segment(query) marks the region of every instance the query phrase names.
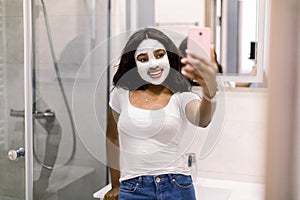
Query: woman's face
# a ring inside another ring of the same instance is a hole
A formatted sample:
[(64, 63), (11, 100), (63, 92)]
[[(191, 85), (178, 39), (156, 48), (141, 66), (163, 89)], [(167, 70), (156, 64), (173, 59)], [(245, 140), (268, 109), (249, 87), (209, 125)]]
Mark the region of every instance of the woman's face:
[(144, 39), (138, 47), (135, 53), (135, 59), (139, 75), (140, 75), (142, 79), (152, 84), (157, 85), (161, 84), (167, 77), (169, 73), (170, 69), (170, 65), (166, 49), (164, 47), (161, 43), (156, 40), (150, 39)]

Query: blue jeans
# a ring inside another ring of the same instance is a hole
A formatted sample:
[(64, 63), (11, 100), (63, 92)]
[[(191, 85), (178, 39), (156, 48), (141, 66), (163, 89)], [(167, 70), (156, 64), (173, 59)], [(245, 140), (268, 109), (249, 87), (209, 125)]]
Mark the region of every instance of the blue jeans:
[(119, 200), (196, 200), (195, 192), (191, 176), (189, 176), (178, 174), (162, 174), (164, 175), (152, 176), (142, 176), (123, 181), (121, 183), (120, 187)]

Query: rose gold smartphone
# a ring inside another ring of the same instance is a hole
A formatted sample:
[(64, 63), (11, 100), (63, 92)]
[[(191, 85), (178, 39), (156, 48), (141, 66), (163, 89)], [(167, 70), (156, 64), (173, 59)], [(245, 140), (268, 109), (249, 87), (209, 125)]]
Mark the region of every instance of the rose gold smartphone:
[(191, 27), (188, 32), (187, 47), (187, 48), (200, 57), (209, 60), (211, 60), (210, 52), (211, 38), (211, 32), (210, 28), (206, 27)]

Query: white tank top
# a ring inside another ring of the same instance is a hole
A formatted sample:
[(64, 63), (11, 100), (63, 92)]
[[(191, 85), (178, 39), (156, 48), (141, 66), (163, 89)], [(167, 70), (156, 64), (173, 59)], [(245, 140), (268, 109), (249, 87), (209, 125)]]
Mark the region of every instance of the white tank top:
[(118, 127), (120, 151), (120, 164), (121, 174), (120, 181), (144, 175), (154, 175), (172, 173), (189, 174), (188, 163), (185, 153), (192, 143), (197, 131), (188, 131), (187, 125), (190, 123), (187, 118), (185, 112), (185, 107), (188, 102), (195, 99), (200, 99), (197, 94), (190, 92), (177, 93), (173, 94), (166, 106), (158, 110), (147, 110), (135, 107), (130, 103), (129, 96), (129, 91), (117, 86), (111, 91), (110, 107), (120, 115), (117, 123)]

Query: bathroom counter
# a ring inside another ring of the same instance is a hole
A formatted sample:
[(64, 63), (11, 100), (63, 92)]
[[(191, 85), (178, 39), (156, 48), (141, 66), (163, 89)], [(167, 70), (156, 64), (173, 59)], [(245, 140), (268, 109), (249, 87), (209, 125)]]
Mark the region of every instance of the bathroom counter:
[(195, 188), (197, 196), (197, 199), (208, 200), (214, 199), (215, 200), (242, 200), (240, 199), (247, 200), (264, 200), (264, 194), (265, 188), (264, 184), (246, 182), (238, 181), (224, 180), (216, 179), (202, 178), (198, 178), (196, 183), (195, 184)]
[[(263, 200), (264, 198), (264, 184), (252, 183), (237, 181), (223, 180), (203, 178), (198, 178), (195, 184), (195, 187), (197, 199), (206, 200), (212, 200), (210, 199), (219, 200)], [(112, 186), (109, 184), (93, 194), (93, 198), (103, 199), (105, 194)]]

